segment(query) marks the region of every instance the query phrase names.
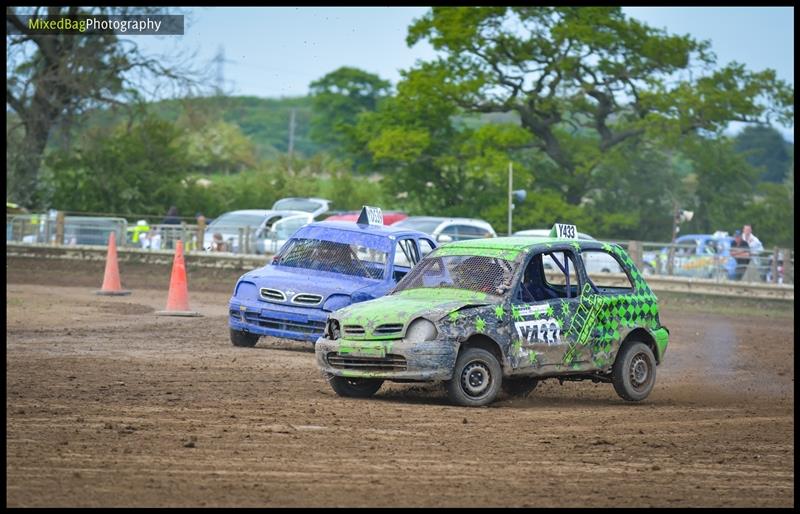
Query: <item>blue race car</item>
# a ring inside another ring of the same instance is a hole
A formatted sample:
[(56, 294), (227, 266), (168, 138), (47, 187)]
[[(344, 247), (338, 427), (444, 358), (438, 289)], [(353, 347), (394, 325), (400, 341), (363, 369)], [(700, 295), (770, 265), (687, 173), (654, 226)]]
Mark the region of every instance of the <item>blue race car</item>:
[(229, 322), (231, 343), (236, 346), (253, 347), (261, 335), (313, 342), (322, 336), (329, 313), (352, 304), (380, 297), (388, 293), (415, 264), (436, 247), (434, 240), (427, 234), (412, 230), (379, 225), (373, 217), (368, 225), (363, 215), (365, 223), (316, 221), (298, 229), (268, 265), (249, 272), (239, 278), (229, 303)]
[[(673, 275), (701, 278), (709, 278), (726, 277), (732, 280), (735, 276), (736, 260), (730, 256), (730, 246), (733, 238), (721, 231), (714, 234), (687, 234), (679, 237), (674, 241), (678, 245), (682, 245), (676, 248), (673, 269)], [(665, 247), (659, 252), (645, 252), (643, 256), (645, 272), (667, 274), (669, 249)]]

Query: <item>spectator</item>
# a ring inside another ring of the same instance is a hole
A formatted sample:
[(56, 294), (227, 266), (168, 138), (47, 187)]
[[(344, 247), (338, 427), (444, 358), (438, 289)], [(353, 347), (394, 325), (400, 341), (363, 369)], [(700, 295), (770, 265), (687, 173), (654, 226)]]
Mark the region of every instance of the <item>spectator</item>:
[(748, 243), (750, 251), (753, 253), (758, 253), (763, 251), (763, 245), (757, 237), (752, 233), (752, 228), (750, 224), (745, 224), (742, 230), (742, 238)]
[(746, 269), (742, 279), (749, 282), (755, 282), (760, 280), (761, 260), (760, 262), (759, 253), (763, 252), (763, 245), (757, 237), (753, 234), (751, 225), (745, 224), (742, 230), (742, 237), (748, 244), (751, 257), (750, 262)]
[(223, 239), (222, 233), (214, 233), (212, 242), (211, 247), (211, 251), (220, 252), (227, 252), (227, 246)]
[(736, 263), (734, 274), (734, 280), (740, 280), (742, 277), (750, 261), (749, 244), (743, 239), (741, 230), (736, 230), (734, 236), (734, 240), (731, 244), (730, 255), (735, 259)]
[(161, 224), (173, 224), (177, 225), (181, 223), (178, 215), (178, 211), (176, 206), (171, 206)]

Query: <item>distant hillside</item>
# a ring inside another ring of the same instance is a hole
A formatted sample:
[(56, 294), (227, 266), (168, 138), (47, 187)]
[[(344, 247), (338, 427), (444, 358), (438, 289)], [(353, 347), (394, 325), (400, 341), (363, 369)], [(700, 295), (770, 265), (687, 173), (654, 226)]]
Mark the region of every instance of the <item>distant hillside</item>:
[(312, 155), (319, 152), (319, 147), (309, 139), (309, 123), (311, 115), (311, 97), (296, 97), (273, 99), (250, 97), (207, 97), (188, 100), (176, 100), (164, 101), (152, 104), (153, 111), (166, 118), (175, 121), (182, 114), (187, 115), (187, 111), (196, 111), (200, 117), (205, 114), (215, 117), (221, 116), (224, 121), (237, 124), (245, 135), (250, 138), (256, 147), (259, 157), (269, 159), (288, 152), (289, 133), (291, 110), (295, 109), (294, 150), (306, 156)]
[[(311, 97), (295, 97), (272, 99), (243, 96), (245, 97), (205, 97), (154, 102), (148, 105), (149, 112), (173, 122), (179, 119), (202, 126), (204, 122), (217, 120), (221, 117), (224, 121), (238, 125), (242, 131), (254, 143), (259, 158), (270, 160), (288, 151), (290, 117), (293, 108), (295, 113), (294, 150), (306, 156), (314, 155), (320, 151), (320, 147), (311, 141), (308, 134), (311, 111)], [(116, 111), (106, 110), (96, 111), (84, 118), (85, 126), (102, 127), (111, 127), (123, 121), (126, 115), (124, 111), (117, 109)], [(53, 137), (51, 145), (60, 138)]]

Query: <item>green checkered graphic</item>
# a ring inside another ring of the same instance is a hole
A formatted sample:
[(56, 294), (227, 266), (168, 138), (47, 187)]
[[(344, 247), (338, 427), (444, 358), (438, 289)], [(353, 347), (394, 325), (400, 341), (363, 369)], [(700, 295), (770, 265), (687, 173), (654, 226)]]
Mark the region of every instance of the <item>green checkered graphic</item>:
[(593, 362), (598, 368), (610, 364), (615, 343), (620, 343), (621, 335), (620, 330), (642, 327), (656, 328), (658, 312), (657, 299), (625, 251), (616, 244), (603, 246), (619, 257), (629, 269), (634, 286), (632, 294), (605, 296), (593, 294), (590, 286), (586, 283), (581, 294), (581, 303), (570, 321), (569, 328), (565, 333), (571, 342), (562, 362), (566, 366), (574, 366), (580, 346), (589, 346)]

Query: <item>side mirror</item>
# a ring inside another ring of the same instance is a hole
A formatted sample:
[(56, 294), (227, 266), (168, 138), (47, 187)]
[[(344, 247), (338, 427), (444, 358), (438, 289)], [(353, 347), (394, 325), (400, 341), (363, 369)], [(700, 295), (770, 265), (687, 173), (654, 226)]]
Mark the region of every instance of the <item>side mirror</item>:
[(453, 241), (453, 239), (450, 235), (444, 234), (439, 234), (437, 237), (437, 242), (442, 243), (448, 243)]

